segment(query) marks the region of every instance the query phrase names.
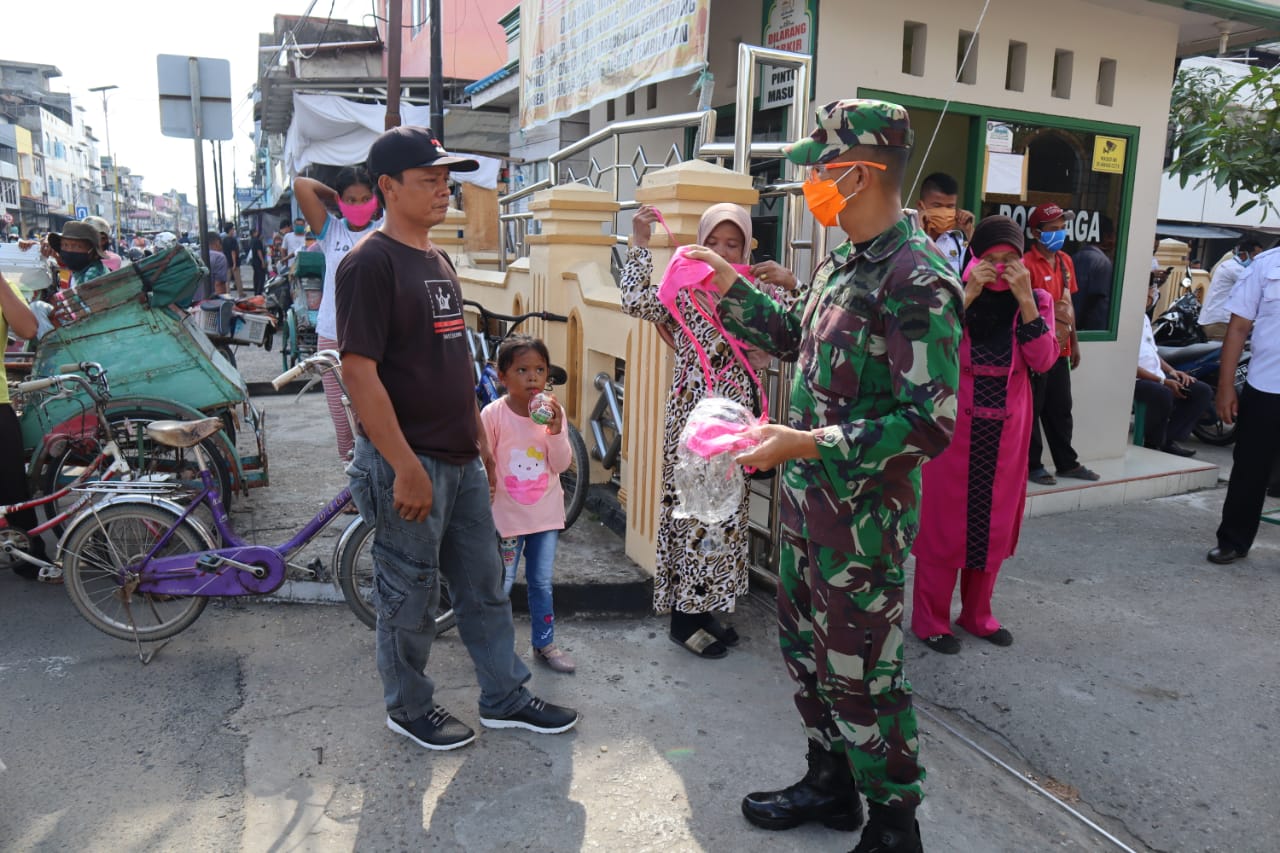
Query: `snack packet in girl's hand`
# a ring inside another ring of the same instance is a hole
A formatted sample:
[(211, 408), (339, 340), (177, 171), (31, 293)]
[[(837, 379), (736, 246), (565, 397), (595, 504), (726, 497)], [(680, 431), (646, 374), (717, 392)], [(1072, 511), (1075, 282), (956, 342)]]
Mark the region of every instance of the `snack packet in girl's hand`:
[(758, 418), (745, 406), (723, 397), (711, 396), (699, 401), (691, 413), (677, 445), (677, 459), (673, 475), (673, 483), (678, 501), (672, 513), (676, 518), (695, 518), (707, 524), (717, 524), (728, 520), (736, 514), (741, 503), (745, 481), (743, 469), (735, 460), (738, 455), (759, 443), (748, 435), (752, 429), (767, 421), (764, 417)]

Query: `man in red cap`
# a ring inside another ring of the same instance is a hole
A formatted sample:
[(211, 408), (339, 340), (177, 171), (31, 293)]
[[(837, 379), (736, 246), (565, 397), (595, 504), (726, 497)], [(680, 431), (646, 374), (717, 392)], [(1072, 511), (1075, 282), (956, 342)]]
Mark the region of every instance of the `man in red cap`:
[(1028, 219), (1028, 226), (1034, 241), (1023, 257), (1023, 263), (1031, 273), (1033, 287), (1044, 289), (1054, 299), (1055, 329), (1061, 349), (1055, 365), (1046, 373), (1036, 375), (1032, 382), (1034, 408), (1029, 455), (1029, 480), (1044, 485), (1054, 485), (1058, 480), (1044, 467), (1042, 459), (1043, 448), (1037, 423), (1043, 429), (1058, 476), (1093, 481), (1099, 480), (1099, 475), (1081, 464), (1072, 445), (1073, 420), (1070, 371), (1080, 366), (1080, 351), (1071, 296), (1077, 289), (1074, 265), (1069, 255), (1062, 250), (1066, 237), (1066, 221), (1073, 215), (1051, 202), (1034, 207)]

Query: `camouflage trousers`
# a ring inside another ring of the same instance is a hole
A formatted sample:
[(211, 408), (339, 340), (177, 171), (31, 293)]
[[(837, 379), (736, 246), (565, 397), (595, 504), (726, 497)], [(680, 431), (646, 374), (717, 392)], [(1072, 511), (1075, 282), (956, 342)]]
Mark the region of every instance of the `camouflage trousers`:
[(777, 600), (781, 648), (789, 673), (799, 686), (794, 697), (808, 738), (846, 756), (854, 779), (870, 802), (896, 806), (916, 806), (922, 800), (925, 771), (918, 761), (917, 723), (911, 700), (911, 689), (903, 674), (904, 570), (889, 558), (852, 555), (817, 545), (784, 529)]

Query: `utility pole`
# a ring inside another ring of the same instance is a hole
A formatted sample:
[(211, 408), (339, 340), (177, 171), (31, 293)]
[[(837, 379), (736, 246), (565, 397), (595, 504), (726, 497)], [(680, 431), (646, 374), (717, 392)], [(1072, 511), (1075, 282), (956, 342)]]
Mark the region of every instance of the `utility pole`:
[(118, 167), (113, 155), (110, 138), (108, 109), (107, 104), (107, 91), (119, 88), (115, 85), (107, 85), (89, 89), (90, 92), (101, 92), (104, 117), (104, 126), (108, 152), (108, 156), (111, 162), (113, 181), (113, 189), (112, 194), (114, 223), (116, 231), (115, 236), (118, 242), (121, 236), (120, 225), (119, 194), (119, 174)]
[(442, 55), (441, 13), (441, 0), (430, 0), (429, 12), (430, 18), (430, 105), (432, 129), (436, 138), (443, 144), (444, 137)]
[(400, 125), (400, 98), (403, 24), (403, 0), (387, 0), (387, 110), (383, 129), (389, 130)]
[(221, 233), (226, 222), (225, 206), (224, 202), (225, 196), (225, 175), (222, 156), (221, 139), (214, 143), (215, 148), (214, 152), (215, 158), (214, 162), (215, 182), (217, 186), (216, 205), (217, 217), (219, 222), (215, 228)]
[(205, 268), (210, 268), (208, 232), (203, 143), (203, 128), (199, 66), (197, 57), (189, 57), (189, 73), (193, 130), (197, 184), (198, 212), (198, 225), (202, 258)]

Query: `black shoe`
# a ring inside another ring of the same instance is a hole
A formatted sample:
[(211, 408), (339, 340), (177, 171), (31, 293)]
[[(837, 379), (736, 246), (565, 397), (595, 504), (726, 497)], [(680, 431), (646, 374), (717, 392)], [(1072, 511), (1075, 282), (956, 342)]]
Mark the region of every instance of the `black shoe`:
[(808, 771), (800, 781), (782, 790), (748, 794), (742, 801), (741, 810), (746, 820), (759, 827), (771, 830), (789, 829), (809, 821), (819, 821), (827, 827), (848, 831), (856, 830), (863, 822), (862, 806), (846, 758), (828, 751), (815, 741), (809, 741)]
[(475, 739), (474, 731), (450, 714), (445, 708), (436, 705), (430, 714), (411, 721), (400, 720), (388, 715), (385, 723), (389, 729), (410, 739), (424, 748), (434, 750), (451, 750), (467, 745)]
[(931, 636), (922, 640), (927, 647), (934, 651), (942, 654), (953, 655), (958, 653), (961, 649), (960, 641), (952, 634), (942, 634)]
[(1192, 457), (1196, 455), (1196, 450), (1185, 447), (1175, 442), (1171, 441), (1165, 444), (1161, 449), (1162, 452), (1186, 458)]
[(990, 634), (980, 637), (995, 645), (1003, 647), (1007, 647), (1013, 645), (1013, 637), (1010, 631), (1003, 627)]
[(850, 853), (923, 853), (918, 823), (914, 816), (915, 808), (892, 808), (869, 802), (869, 819), (858, 844)]
[(519, 728), (546, 734), (555, 734), (564, 732), (574, 727), (579, 719), (578, 713), (571, 709), (555, 705), (535, 697), (526, 705), (514, 713), (501, 717), (487, 717), (482, 714), (480, 720), (482, 725), (489, 728)]
[(1247, 551), (1240, 552), (1228, 546), (1219, 546), (1210, 550), (1207, 555), (1208, 561), (1218, 564), (1228, 564), (1247, 556)]

